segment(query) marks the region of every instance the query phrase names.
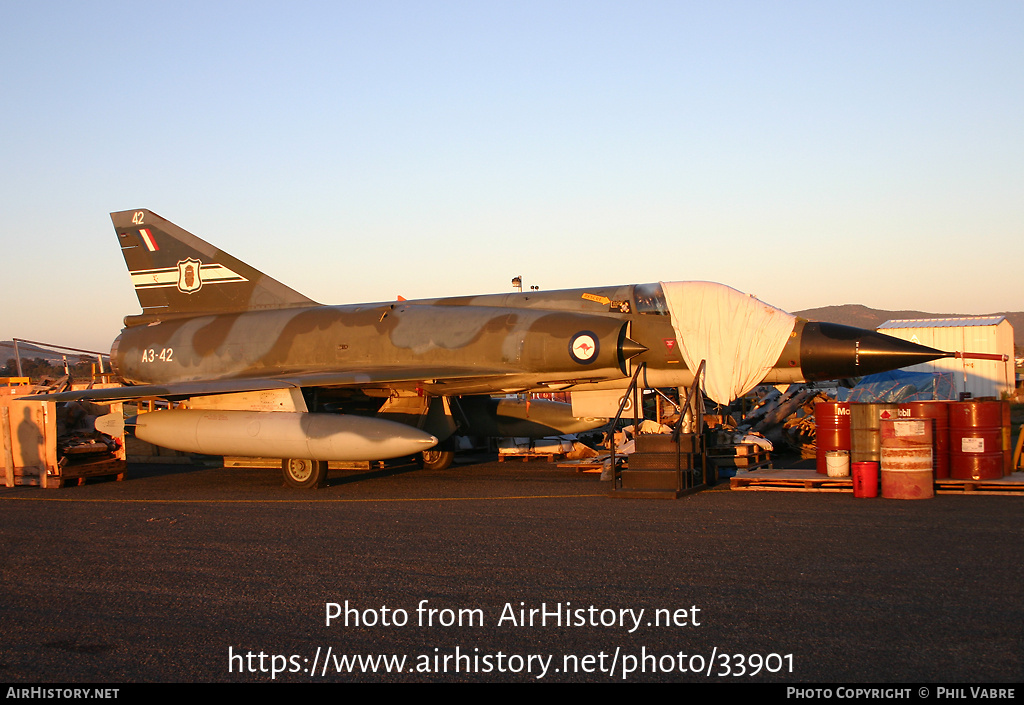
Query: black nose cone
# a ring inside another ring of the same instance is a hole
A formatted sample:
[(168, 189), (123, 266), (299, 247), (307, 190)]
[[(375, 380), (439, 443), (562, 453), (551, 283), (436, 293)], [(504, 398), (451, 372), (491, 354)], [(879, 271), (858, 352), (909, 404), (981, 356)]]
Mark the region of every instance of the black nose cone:
[(804, 378), (809, 381), (816, 381), (868, 375), (913, 365), (952, 355), (948, 353), (869, 330), (836, 324), (820, 322), (810, 322), (804, 328), (800, 345), (802, 370)]

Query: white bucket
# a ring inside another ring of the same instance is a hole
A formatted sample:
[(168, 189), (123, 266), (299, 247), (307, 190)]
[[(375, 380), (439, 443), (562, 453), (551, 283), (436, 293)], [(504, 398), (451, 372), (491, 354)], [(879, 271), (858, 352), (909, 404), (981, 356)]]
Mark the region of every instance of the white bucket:
[(826, 452), (826, 461), (827, 475), (830, 477), (848, 477), (850, 473), (849, 456), (849, 451), (845, 450), (833, 450)]

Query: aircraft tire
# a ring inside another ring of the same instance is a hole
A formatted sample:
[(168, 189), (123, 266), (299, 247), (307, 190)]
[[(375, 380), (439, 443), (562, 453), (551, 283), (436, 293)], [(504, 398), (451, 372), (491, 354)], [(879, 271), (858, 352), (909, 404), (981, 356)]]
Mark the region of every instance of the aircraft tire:
[(326, 482), (328, 461), (290, 458), (282, 460), (282, 468), (285, 484), (291, 487), (302, 489), (311, 489), (320, 487)]
[(446, 469), (452, 465), (455, 454), (453, 450), (444, 450), (437, 447), (420, 453), (418, 461), (423, 469), (434, 470), (442, 470)]

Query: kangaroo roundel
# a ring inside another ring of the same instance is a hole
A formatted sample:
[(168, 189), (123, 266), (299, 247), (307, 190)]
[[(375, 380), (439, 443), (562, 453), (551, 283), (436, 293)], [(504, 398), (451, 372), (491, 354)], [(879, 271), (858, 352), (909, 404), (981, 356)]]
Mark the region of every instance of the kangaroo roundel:
[(570, 355), (575, 362), (582, 364), (589, 364), (595, 360), (597, 356), (599, 346), (598, 337), (593, 333), (589, 331), (583, 331), (573, 336), (569, 345), (569, 349)]

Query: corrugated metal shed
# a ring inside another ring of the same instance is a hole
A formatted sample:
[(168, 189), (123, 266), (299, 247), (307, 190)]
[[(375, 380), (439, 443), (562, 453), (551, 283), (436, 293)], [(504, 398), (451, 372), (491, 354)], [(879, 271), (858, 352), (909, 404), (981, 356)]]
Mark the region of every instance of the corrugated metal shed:
[(990, 326), (994, 326), (1006, 320), (1005, 316), (996, 316), (994, 317), (969, 317), (922, 319), (898, 319), (890, 320), (880, 325), (877, 330), (907, 328), (930, 328)]
[(973, 398), (988, 397), (999, 398), (1013, 393), (1015, 384), (1013, 328), (1004, 315), (948, 318), (889, 320), (876, 329), (892, 336), (945, 351), (998, 354), (1006, 356), (1006, 362), (965, 359), (944, 359), (906, 368), (911, 371), (934, 372), (956, 372), (958, 392), (969, 392)]

